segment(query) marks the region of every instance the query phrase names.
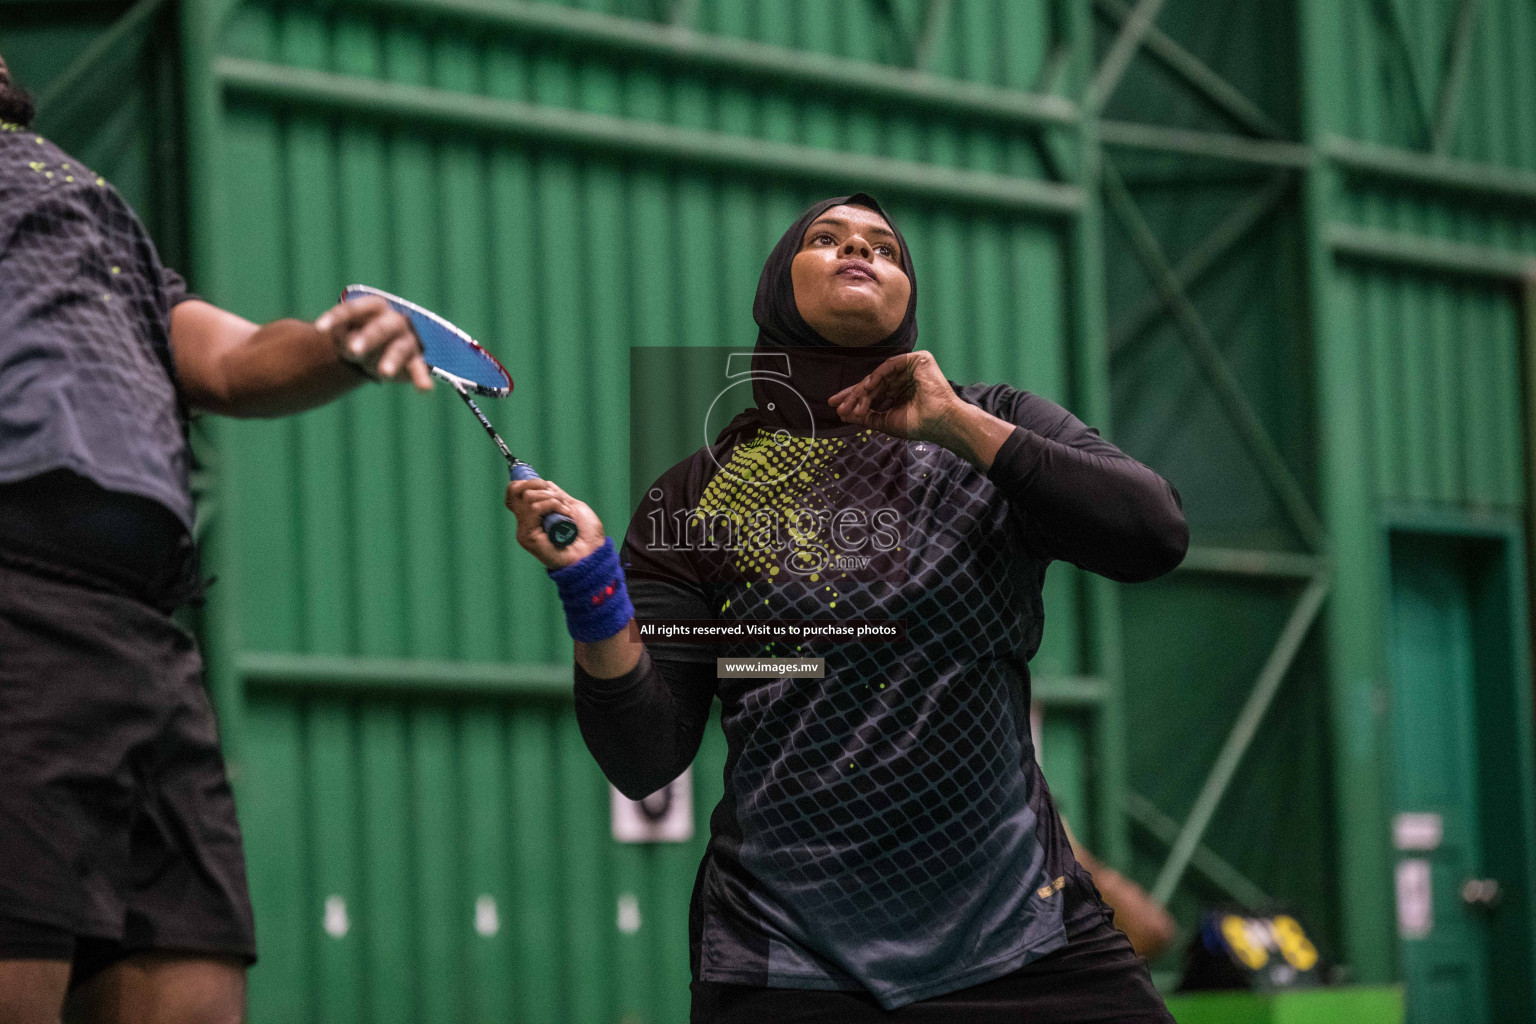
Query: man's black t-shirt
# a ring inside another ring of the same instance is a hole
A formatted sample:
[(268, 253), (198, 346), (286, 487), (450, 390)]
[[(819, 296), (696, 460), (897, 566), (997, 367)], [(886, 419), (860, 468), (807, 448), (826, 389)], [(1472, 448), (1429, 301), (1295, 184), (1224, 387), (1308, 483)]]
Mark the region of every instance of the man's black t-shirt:
[(147, 498), (169, 510), (188, 531), (193, 521), (185, 415), (177, 391), (169, 337), (170, 309), (188, 297), (184, 280), (163, 266), (141, 222), (109, 183), (36, 133), (0, 123), (0, 485), (66, 469), (106, 490)]

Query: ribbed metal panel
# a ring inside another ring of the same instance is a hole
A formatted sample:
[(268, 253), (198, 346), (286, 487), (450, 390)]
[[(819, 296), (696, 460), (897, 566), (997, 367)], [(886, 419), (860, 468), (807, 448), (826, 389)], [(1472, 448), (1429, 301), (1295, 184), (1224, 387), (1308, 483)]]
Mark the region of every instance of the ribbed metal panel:
[[(1433, 119), (1451, 61), (1461, 4), (1458, 0), (1414, 0), (1384, 4), (1369, 0), (1351, 0), (1328, 6), (1343, 47), (1352, 59), (1340, 70), (1342, 87), (1335, 112), (1338, 129), (1353, 138), (1405, 148), (1424, 148), (1426, 121)], [(1475, 9), (1460, 94), (1463, 113), (1450, 139), (1449, 154), (1464, 159), (1536, 171), (1536, 130), (1529, 113), (1536, 108), (1536, 77), (1531, 74), (1531, 54), (1536, 52), (1536, 9), (1522, 0), (1488, 0), (1471, 6)]]
[(1481, 283), (1416, 274), (1344, 268), (1339, 275), (1340, 301), (1348, 312), (1345, 321), (1366, 351), (1369, 380), (1374, 478), (1381, 499), (1516, 508), (1524, 505), (1523, 434), (1520, 405), (1520, 344), (1517, 311), (1509, 291)]
[[(524, 666), (555, 681), (571, 652), (549, 582), (517, 545), (501, 500), (506, 467), (456, 397), (371, 386), (337, 404), (291, 420), (234, 424), (220, 435), (240, 637), (231, 659), (322, 656), (348, 684), (340, 689), (248, 681), (239, 781), (263, 961), (251, 977), (254, 1020), (673, 1022), (687, 1017), (687, 899), (721, 783), (723, 741), (712, 728), (694, 772), (698, 839), (684, 846), (622, 847), (609, 838), (607, 790), (558, 687), (451, 699), (408, 678), (411, 666)], [(835, 186), (674, 157), (537, 139), (490, 126), (452, 133), (421, 117), (354, 116), (354, 108), (231, 85), (219, 123), (222, 303), (255, 320), (320, 313), (353, 280), (399, 292), (444, 314), (493, 349), (517, 381), (512, 398), (485, 403), (513, 450), (598, 510), (611, 534), (621, 534), (630, 514), (630, 349), (751, 347), (756, 333), (749, 311), (763, 257), (801, 208)], [(688, 66), (564, 48), (496, 20), (423, 4), (243, 7), (231, 21), (222, 52), (247, 68), (289, 68), (434, 90), (432, 96), (480, 96), (680, 128), (1030, 179), (1039, 163), (1022, 125), (992, 116), (971, 124), (893, 102), (711, 77)], [(912, 188), (875, 190), (900, 222), (918, 265), (920, 334), (952, 380), (1014, 381), (1056, 399), (1068, 399), (1069, 304), (1063, 224), (1047, 217)], [(699, 28), (742, 38), (885, 60), (868, 6), (699, 4)], [(979, 21), (966, 5), (933, 53), (944, 73), (1017, 88), (1027, 85), (1047, 34), (1024, 5), (989, 4)], [(1086, 673), (1076, 569), (1050, 571), (1048, 640), (1034, 666), (1046, 678)], [(1047, 755), (1068, 811), (1091, 833), (1086, 714), (1053, 716)], [(669, 429), (683, 407), (662, 387), (642, 418)], [(633, 896), (643, 923), (630, 935), (615, 924), (619, 898)], [(493, 899), (501, 926), (493, 936), (476, 931), (476, 903)], [(384, 696), (370, 665), (404, 665)], [(997, 26), (1035, 41), (1003, 51)]]
[[(227, 217), (240, 242), (233, 308), (259, 321), (291, 309), (314, 316), (334, 302), (340, 283), (362, 280), (395, 290), (442, 312), (495, 350), (518, 383), (512, 398), (487, 407), (514, 449), (598, 510), (615, 534), (628, 522), (628, 370), (631, 345), (751, 346), (750, 306), (763, 254), (813, 192), (674, 170), (630, 168), (573, 153), (433, 140), (254, 108), (239, 108), (227, 118), (227, 172), (243, 183), (227, 195)], [(499, 507), (505, 468), (469, 416), (444, 389), (429, 397), (372, 387), (344, 402), (292, 420), (238, 425), (228, 455), (243, 492), (235, 514), (246, 592), (245, 643), (260, 651), (548, 662), (564, 656), (546, 583), (514, 545), (512, 520)], [(1017, 380), (1046, 395), (1063, 398), (1065, 317), (1059, 234), (1049, 226), (950, 209), (894, 205), (918, 261), (921, 337), (953, 380)]]
[(803, 51), (904, 66), (911, 65), (921, 45), (926, 69), (959, 80), (1027, 89), (1041, 65), (1050, 36), (1051, 13), (1049, 0), (971, 0), (953, 5), (953, 13), (941, 11), (938, 29), (926, 29), (930, 41), (922, 47), (929, 4), (924, 0), (902, 0), (886, 5), (860, 0), (781, 0), (758, 4), (727, 0), (696, 0), (679, 4), (648, 0), (565, 0), (564, 6), (666, 24), (681, 23), (707, 33), (783, 46)]
[[(374, 6), (353, 3), (326, 10), (245, 5), (227, 28), (224, 55), (316, 70), (332, 71), (668, 124), (946, 166), (1032, 177), (1041, 169), (1026, 126), (1001, 113), (972, 120), (929, 115), (900, 101), (837, 88), (836, 83), (774, 83), (770, 75), (743, 82), (737, 73), (715, 74), (705, 65), (628, 47), (581, 49), (519, 22), (515, 31), (485, 17), (467, 18), (448, 2), (394, 0)], [(1040, 72), (1040, 41), (1049, 36), (1046, 24), (1005, 3), (957, 5), (949, 29), (936, 38), (934, 73), (1012, 89), (1026, 89)], [(791, 4), (725, 4), (718, 13), (721, 33), (791, 48), (803, 33), (827, 43), (805, 48), (822, 54), (841, 51), (833, 45), (843, 31), (870, 45), (853, 54), (862, 62), (890, 59), (876, 44), (880, 35), (850, 29), (830, 8), (845, 5), (855, 24), (870, 19), (868, 3), (850, 1), (841, 5), (805, 4), (803, 18), (796, 18)]]
[[(571, 710), (561, 702), (522, 704), (316, 697), (256, 699), (247, 710), (248, 772), (261, 783), (246, 786), (241, 818), (253, 848), (249, 869), (260, 922), (262, 965), (251, 975), (253, 1020), (364, 1022), (471, 1021), (585, 1022), (686, 1020), (688, 965), (686, 915), (694, 872), (707, 834), (707, 813), (720, 795), (724, 751), (718, 733), (711, 734), (695, 767), (695, 840), (685, 844), (622, 846), (609, 839), (607, 786), (580, 739)], [(619, 905), (631, 900), (639, 915), (619, 924)]]
[[(169, 263), (181, 264), (181, 200), (191, 200), (195, 280), (217, 302), (255, 319), (320, 313), (354, 279), (404, 292), (455, 319), (501, 354), (520, 386), (489, 410), (516, 449), (622, 529), (633, 496), (627, 433), (634, 401), (657, 428), (697, 433), (669, 388), (630, 393), (631, 350), (750, 346), (750, 302), (762, 256), (803, 203), (871, 175), (906, 231), (919, 264), (922, 337), (953, 380), (1009, 380), (1073, 404), (1113, 404), (1112, 438), (1182, 487), (1198, 547), (1186, 572), (1118, 595), (1059, 565), (1048, 574), (1046, 645), (1032, 664), (1049, 709), (1042, 752), (1059, 805), (1091, 842), (1125, 809), (1136, 823), (1133, 874), (1157, 876), (1291, 610), (1331, 568), (1331, 641), (1301, 643), (1171, 902), (1186, 923), (1198, 902), (1261, 889), (1302, 909), (1308, 927), (1367, 980), (1388, 980), (1393, 959), (1383, 751), (1367, 708), (1380, 702), (1383, 505), (1456, 514), (1524, 505), (1518, 334), (1511, 287), (1536, 249), (1536, 11), (1527, 0), (1253, 0), (1164, 3), (1102, 112), (1083, 100), (1093, 32), (1102, 61), (1135, 5), (1129, 0), (763, 0), (331, 0), (188, 0), (180, 5), (194, 194), (180, 196), (175, 118), (177, 69), (166, 59), (173, 3), (117, 39), (46, 114), (42, 127), (114, 180), (145, 214)], [(222, 429), (210, 570), (223, 575), (207, 619), (211, 673), (240, 790), (264, 959), (251, 978), (255, 1020), (673, 1021), (686, 1015), (684, 913), (724, 754), (713, 730), (696, 768), (698, 839), (682, 847), (625, 848), (608, 839), (606, 790), (576, 731), (566, 694), (569, 646), (541, 571), (515, 547), (497, 456), (452, 396), (374, 387), (308, 417)], [(53, 5), (5, 0), (0, 49), (39, 88), (130, 4)], [(1145, 228), (1139, 241), (1110, 190), (1102, 240), (1096, 178), (1075, 168), (1100, 140)], [(1149, 289), (1146, 236), (1171, 266), (1205, 261), (1178, 310)], [(1326, 521), (1310, 542), (1273, 479), (1278, 468)], [(1234, 427), (1234, 391), (1274, 446), (1267, 467)], [(1231, 376), (1225, 396), (1193, 355), (1191, 314)], [(1246, 208), (1253, 218), (1229, 246), (1206, 247)], [(1103, 319), (1115, 354), (1106, 388), (1096, 332)], [(617, 926), (620, 897), (633, 896), (640, 929)], [(718, 371), (689, 364), (677, 394)], [(1129, 746), (1116, 745), (1123, 675)]]

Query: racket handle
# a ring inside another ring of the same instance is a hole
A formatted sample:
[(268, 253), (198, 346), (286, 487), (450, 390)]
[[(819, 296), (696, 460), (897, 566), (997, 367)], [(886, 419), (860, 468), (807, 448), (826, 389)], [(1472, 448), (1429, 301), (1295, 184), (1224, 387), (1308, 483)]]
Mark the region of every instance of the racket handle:
[[(562, 549), (572, 544), (578, 535), (578, 529), (573, 520), (559, 512), (551, 512), (541, 516), (541, 526), (555, 548)], [(543, 479), (528, 464), (519, 460), (511, 463), (510, 474), (512, 480), (520, 480)]]

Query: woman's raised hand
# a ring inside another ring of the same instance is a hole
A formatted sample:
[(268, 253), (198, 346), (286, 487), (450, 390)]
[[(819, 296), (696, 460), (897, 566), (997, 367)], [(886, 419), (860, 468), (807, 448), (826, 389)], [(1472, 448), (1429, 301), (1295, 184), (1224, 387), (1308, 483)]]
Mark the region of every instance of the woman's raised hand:
[(860, 424), (891, 435), (912, 440), (930, 441), (954, 452), (984, 471), (988, 471), (998, 451), (1014, 430), (1014, 425), (962, 400), (951, 387), (930, 352), (918, 351), (891, 357), (860, 382), (831, 396), (829, 402), (845, 422)]
[(952, 431), (951, 423), (965, 404), (956, 394), (929, 351), (915, 351), (894, 356), (884, 362), (860, 382), (831, 396), (829, 402), (844, 421), (869, 427), (897, 437), (941, 443)]
[[(505, 500), (506, 506), (515, 516), (518, 524), (516, 537), (520, 546), (536, 557), (549, 569), (559, 569), (576, 563), (603, 545), (605, 535), (601, 521), (587, 504), (570, 496), (554, 483), (545, 479), (515, 480), (508, 484)], [(541, 519), (547, 512), (561, 512), (576, 523), (579, 532), (575, 541), (565, 548), (556, 548), (542, 528)]]

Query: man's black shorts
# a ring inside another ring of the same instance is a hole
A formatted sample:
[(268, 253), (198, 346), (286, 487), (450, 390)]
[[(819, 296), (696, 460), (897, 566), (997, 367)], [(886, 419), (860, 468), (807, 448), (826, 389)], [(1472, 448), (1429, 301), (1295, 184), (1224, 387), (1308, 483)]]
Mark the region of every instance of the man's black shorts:
[(224, 955), (254, 961), (255, 945), (240, 833), (219, 747), (216, 723), (203, 683), (201, 661), (192, 637), (165, 614), (138, 600), (0, 560), (0, 959), (34, 956), (71, 958), (88, 948), (99, 963), (102, 949), (124, 956), (146, 950)]

